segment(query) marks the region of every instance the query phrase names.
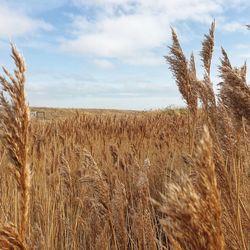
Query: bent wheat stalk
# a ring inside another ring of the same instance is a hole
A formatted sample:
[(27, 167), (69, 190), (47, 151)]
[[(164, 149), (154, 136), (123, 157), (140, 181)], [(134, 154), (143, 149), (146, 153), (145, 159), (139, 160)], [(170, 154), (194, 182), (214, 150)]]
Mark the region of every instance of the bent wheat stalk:
[(212, 153), (213, 149), (212, 140), (209, 134), (207, 127), (204, 127), (204, 131), (202, 139), (194, 154), (193, 160), (195, 171), (198, 175), (194, 178), (192, 178), (186, 174), (180, 172), (178, 182), (173, 182), (167, 183), (166, 194), (162, 196), (162, 204), (152, 200), (159, 208), (165, 217), (161, 222), (172, 246), (175, 249), (216, 249), (221, 250), (225, 249), (224, 237), (222, 225), (222, 214), (220, 194), (217, 184), (215, 169)]
[(26, 250), (26, 246), (25, 245), (20, 238), (20, 236), (16, 229), (13, 225), (1, 225), (0, 228), (0, 243), (1, 249), (11, 249)]

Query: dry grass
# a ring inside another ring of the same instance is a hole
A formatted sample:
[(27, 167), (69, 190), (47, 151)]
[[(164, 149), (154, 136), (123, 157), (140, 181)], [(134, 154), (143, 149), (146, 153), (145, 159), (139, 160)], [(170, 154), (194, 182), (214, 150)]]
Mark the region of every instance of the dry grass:
[[(4, 69), (9, 79), (0, 78), (4, 90), (8, 95), (1, 95), (0, 103), (2, 107), (1, 118), (2, 143), (0, 147), (0, 222), (0, 249), (47, 249), (51, 250), (74, 249), (233, 249), (249, 249), (250, 223), (250, 187), (249, 86), (246, 81), (246, 65), (239, 69), (232, 67), (226, 52), (222, 50), (220, 73), (222, 80), (219, 97), (215, 97), (210, 77), (210, 71), (214, 40), (215, 25), (213, 23), (202, 44), (201, 55), (204, 66), (204, 78), (200, 81), (196, 75), (196, 69), (194, 55), (188, 61), (183, 53), (176, 34), (173, 30), (173, 44), (170, 48), (170, 53), (166, 58), (176, 78), (180, 91), (188, 106), (188, 112), (175, 110), (148, 112), (85, 112), (70, 110), (67, 115), (62, 111), (56, 111), (56, 115), (50, 114), (50, 119), (28, 121), (28, 110), (24, 94), (24, 61), (13, 46), (12, 53), (17, 67), (13, 77)], [(198, 108), (198, 101), (203, 105)], [(54, 111), (46, 109), (46, 113)]]
[[(25, 70), (26, 70), (24, 61), (22, 57), (12, 44), (12, 57), (14, 60), (16, 67), (13, 75), (8, 72), (4, 67), (3, 70), (8, 79), (0, 75), (0, 82), (3, 88), (4, 93), (2, 91), (0, 98), (0, 102), (2, 109), (2, 111), (0, 115), (2, 132), (1, 139), (8, 158), (13, 165), (12, 170), (14, 176), (20, 193), (20, 223), (18, 232), (13, 233), (12, 227), (7, 226), (3, 226), (2, 232), (8, 232), (8, 237), (6, 238), (10, 245), (13, 245), (11, 238), (16, 238), (13, 234), (18, 236), (18, 239), (24, 246), (26, 241), (25, 237), (26, 237), (29, 215), (30, 201), (30, 178), (31, 176), (27, 156), (28, 158), (28, 143), (29, 115), (29, 109), (26, 103), (24, 88), (25, 80)], [(7, 93), (7, 96), (3, 94)]]

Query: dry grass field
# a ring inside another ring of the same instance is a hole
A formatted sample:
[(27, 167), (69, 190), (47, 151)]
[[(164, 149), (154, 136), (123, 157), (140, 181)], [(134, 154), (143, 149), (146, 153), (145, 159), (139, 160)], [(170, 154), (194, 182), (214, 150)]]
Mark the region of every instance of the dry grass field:
[(173, 30), (173, 42), (167, 59), (180, 91), (187, 104), (187, 110), (164, 110), (145, 112), (105, 110), (65, 110), (32, 108), (31, 111), (45, 111), (47, 119), (29, 119), (29, 108), (24, 94), (25, 68), (22, 57), (13, 46), (11, 52), (17, 66), (13, 76), (4, 69), (6, 77), (0, 77), (5, 94), (0, 96), (1, 107), (0, 186), (0, 249), (72, 250), (85, 249), (101, 250), (150, 249), (185, 249), (190, 250), (250, 249), (250, 89), (246, 79), (246, 64), (241, 68), (232, 67), (224, 49), (219, 70), (222, 80), (218, 97), (214, 93), (210, 77), (210, 67), (214, 42), (214, 23), (211, 27), (202, 45), (201, 55), (204, 66), (204, 79), (198, 80), (196, 74), (194, 56), (188, 61), (182, 52), (177, 36)]
[(40, 113), (44, 111), (45, 117), (38, 117), (40, 116), (36, 117), (41, 120), (51, 120), (64, 119), (71, 116), (77, 114), (75, 113), (81, 114), (85, 114), (85, 115), (89, 114), (104, 115), (110, 115), (114, 114), (118, 115), (129, 114), (146, 113), (149, 111), (141, 111), (125, 110), (105, 109), (86, 109), (58, 108), (54, 108), (36, 107), (30, 107), (30, 112), (36, 112)]

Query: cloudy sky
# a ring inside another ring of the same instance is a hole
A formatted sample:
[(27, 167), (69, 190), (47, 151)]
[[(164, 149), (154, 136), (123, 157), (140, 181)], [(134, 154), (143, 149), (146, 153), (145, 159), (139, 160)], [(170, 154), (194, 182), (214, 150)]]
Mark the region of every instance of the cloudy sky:
[[(171, 43), (170, 26), (175, 28), (179, 36), (183, 49), (188, 57), (193, 50), (196, 55), (197, 64), (201, 65), (199, 55), (201, 42), (213, 19), (216, 19), (216, 45), (214, 58), (213, 77), (215, 84), (219, 81), (216, 67), (219, 63), (220, 47), (225, 47), (234, 65), (242, 65), (250, 56), (250, 33), (243, 25), (250, 23), (249, 11), (250, 7), (250, 0), (42, 0), (0, 0), (0, 64), (12, 69), (12, 63), (9, 56), (9, 41), (13, 41), (24, 55), (28, 67), (26, 88), (30, 105), (37, 106), (136, 109), (148, 109), (163, 108), (171, 105), (182, 106), (183, 102), (163, 56), (168, 53), (168, 47)], [(202, 67), (199, 72), (202, 76)]]

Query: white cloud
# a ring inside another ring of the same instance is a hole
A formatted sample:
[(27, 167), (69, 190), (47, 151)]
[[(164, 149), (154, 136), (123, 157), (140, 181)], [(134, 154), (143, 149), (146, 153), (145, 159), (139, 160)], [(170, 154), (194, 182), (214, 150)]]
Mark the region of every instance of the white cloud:
[[(167, 29), (164, 33), (164, 24), (160, 17), (156, 18), (151, 15), (144, 15), (136, 14), (138, 15), (122, 16), (115, 16), (111, 18), (106, 17), (99, 21), (92, 23), (83, 18), (83, 26), (78, 28), (79, 36), (75, 39), (67, 41), (63, 44), (63, 48), (67, 49), (67, 50), (79, 53), (88, 53), (93, 55), (113, 58), (126, 57), (130, 57), (138, 54), (138, 51), (142, 51), (149, 48), (153, 48), (159, 46), (166, 38)], [(85, 32), (87, 28), (88, 32)], [(82, 33), (79, 31), (82, 30)]]
[(227, 22), (223, 23), (220, 25), (219, 26), (220, 29), (228, 32), (238, 32), (249, 33), (249, 32), (246, 27), (245, 24), (245, 23), (238, 22), (234, 21), (230, 22)]
[(206, 14), (210, 14), (213, 12), (222, 11), (222, 0), (217, 0), (213, 1), (209, 0), (156, 0), (90, 0), (92, 1), (84, 0), (71, 0), (76, 4), (84, 6), (95, 7), (101, 8), (103, 12), (105, 9), (109, 13), (111, 10), (117, 14), (134, 13), (150, 13), (156, 16), (161, 12), (171, 20), (176, 19), (180, 20), (181, 19), (185, 20), (187, 18), (199, 19), (202, 20)]
[(51, 25), (42, 20), (38, 19), (34, 19), (30, 17), (24, 13), (15, 9), (11, 9), (3, 5), (1, 6), (0, 7), (0, 38), (8, 39), (10, 38), (22, 36), (29, 34), (38, 30), (52, 31), (53, 27)]
[(86, 54), (100, 58), (112, 58), (119, 59), (125, 62), (136, 64), (158, 64), (162, 62), (159, 58), (159, 49), (163, 49), (170, 36), (170, 31), (169, 26), (175, 22), (192, 20), (204, 23), (210, 23), (213, 19), (213, 14), (222, 12), (222, 7), (221, 0), (214, 1), (206, 0), (174, 0), (94, 0), (90, 1), (84, 0), (72, 0), (74, 4), (91, 7), (95, 16), (90, 19), (85, 15), (72, 17), (71, 38), (62, 41), (61, 48), (65, 51), (76, 53)]
[(105, 97), (110, 98), (120, 96), (120, 97), (124, 96), (128, 97), (131, 96), (135, 97), (138, 96), (142, 96), (146, 97), (153, 94), (156, 96), (165, 96), (165, 93), (170, 92), (175, 92), (177, 87), (174, 85), (170, 85), (166, 84), (165, 79), (160, 81), (155, 79), (154, 85), (151, 80), (146, 80), (142, 77), (131, 76), (118, 76), (107, 79), (104, 77), (98, 78), (84, 78), (84, 76), (78, 75), (59, 73), (49, 73), (41, 72), (41, 73), (29, 75), (29, 79), (27, 83), (27, 88), (28, 92), (33, 92), (33, 94), (44, 94), (56, 97), (59, 96), (63, 97), (67, 97), (78, 96), (84, 98), (88, 96), (94, 96)]
[(92, 6), (105, 7), (109, 6), (126, 5), (134, 5), (132, 6), (139, 5), (144, 6), (152, 8), (160, 8), (168, 6), (173, 8), (177, 6), (189, 6), (191, 3), (194, 7), (194, 5), (199, 3), (205, 6), (209, 7), (209, 6), (214, 4), (222, 6), (223, 5), (235, 7), (248, 6), (250, 1), (246, 0), (213, 0), (215, 1), (207, 0), (199, 0), (201, 1), (195, 0), (177, 0), (173, 1), (171, 0), (154, 0), (156, 1), (148, 0), (90, 0), (71, 0), (74, 4), (88, 6)]
[[(169, 42), (169, 26), (181, 21), (193, 21), (209, 25), (214, 18), (220, 20), (218, 28), (227, 32), (243, 31), (244, 27), (238, 22), (232, 22), (225, 19), (225, 13), (228, 9), (239, 10), (250, 5), (248, 0), (171, 0), (75, 0), (71, 0), (75, 5), (85, 7), (85, 14), (81, 16), (73, 17), (71, 29), (72, 34), (71, 38), (62, 42), (62, 49), (70, 52), (93, 55), (99, 57), (106, 57), (119, 59), (126, 62), (137, 64), (157, 64), (161, 60), (156, 60), (156, 56), (160, 56), (154, 51), (158, 48), (163, 48), (163, 45)], [(86, 15), (86, 11), (91, 10), (91, 19)]]
[(46, 11), (55, 9), (60, 7), (64, 5), (69, 1), (67, 0), (22, 0), (13, 0), (15, 1), (9, 0), (0, 0), (1, 4), (1, 6), (7, 6), (11, 9), (15, 11), (18, 9), (26, 13), (34, 14), (35, 13), (41, 13)]
[(114, 67), (113, 63), (107, 60), (103, 59), (95, 59), (94, 62), (98, 67), (105, 69), (110, 69), (114, 68)]

